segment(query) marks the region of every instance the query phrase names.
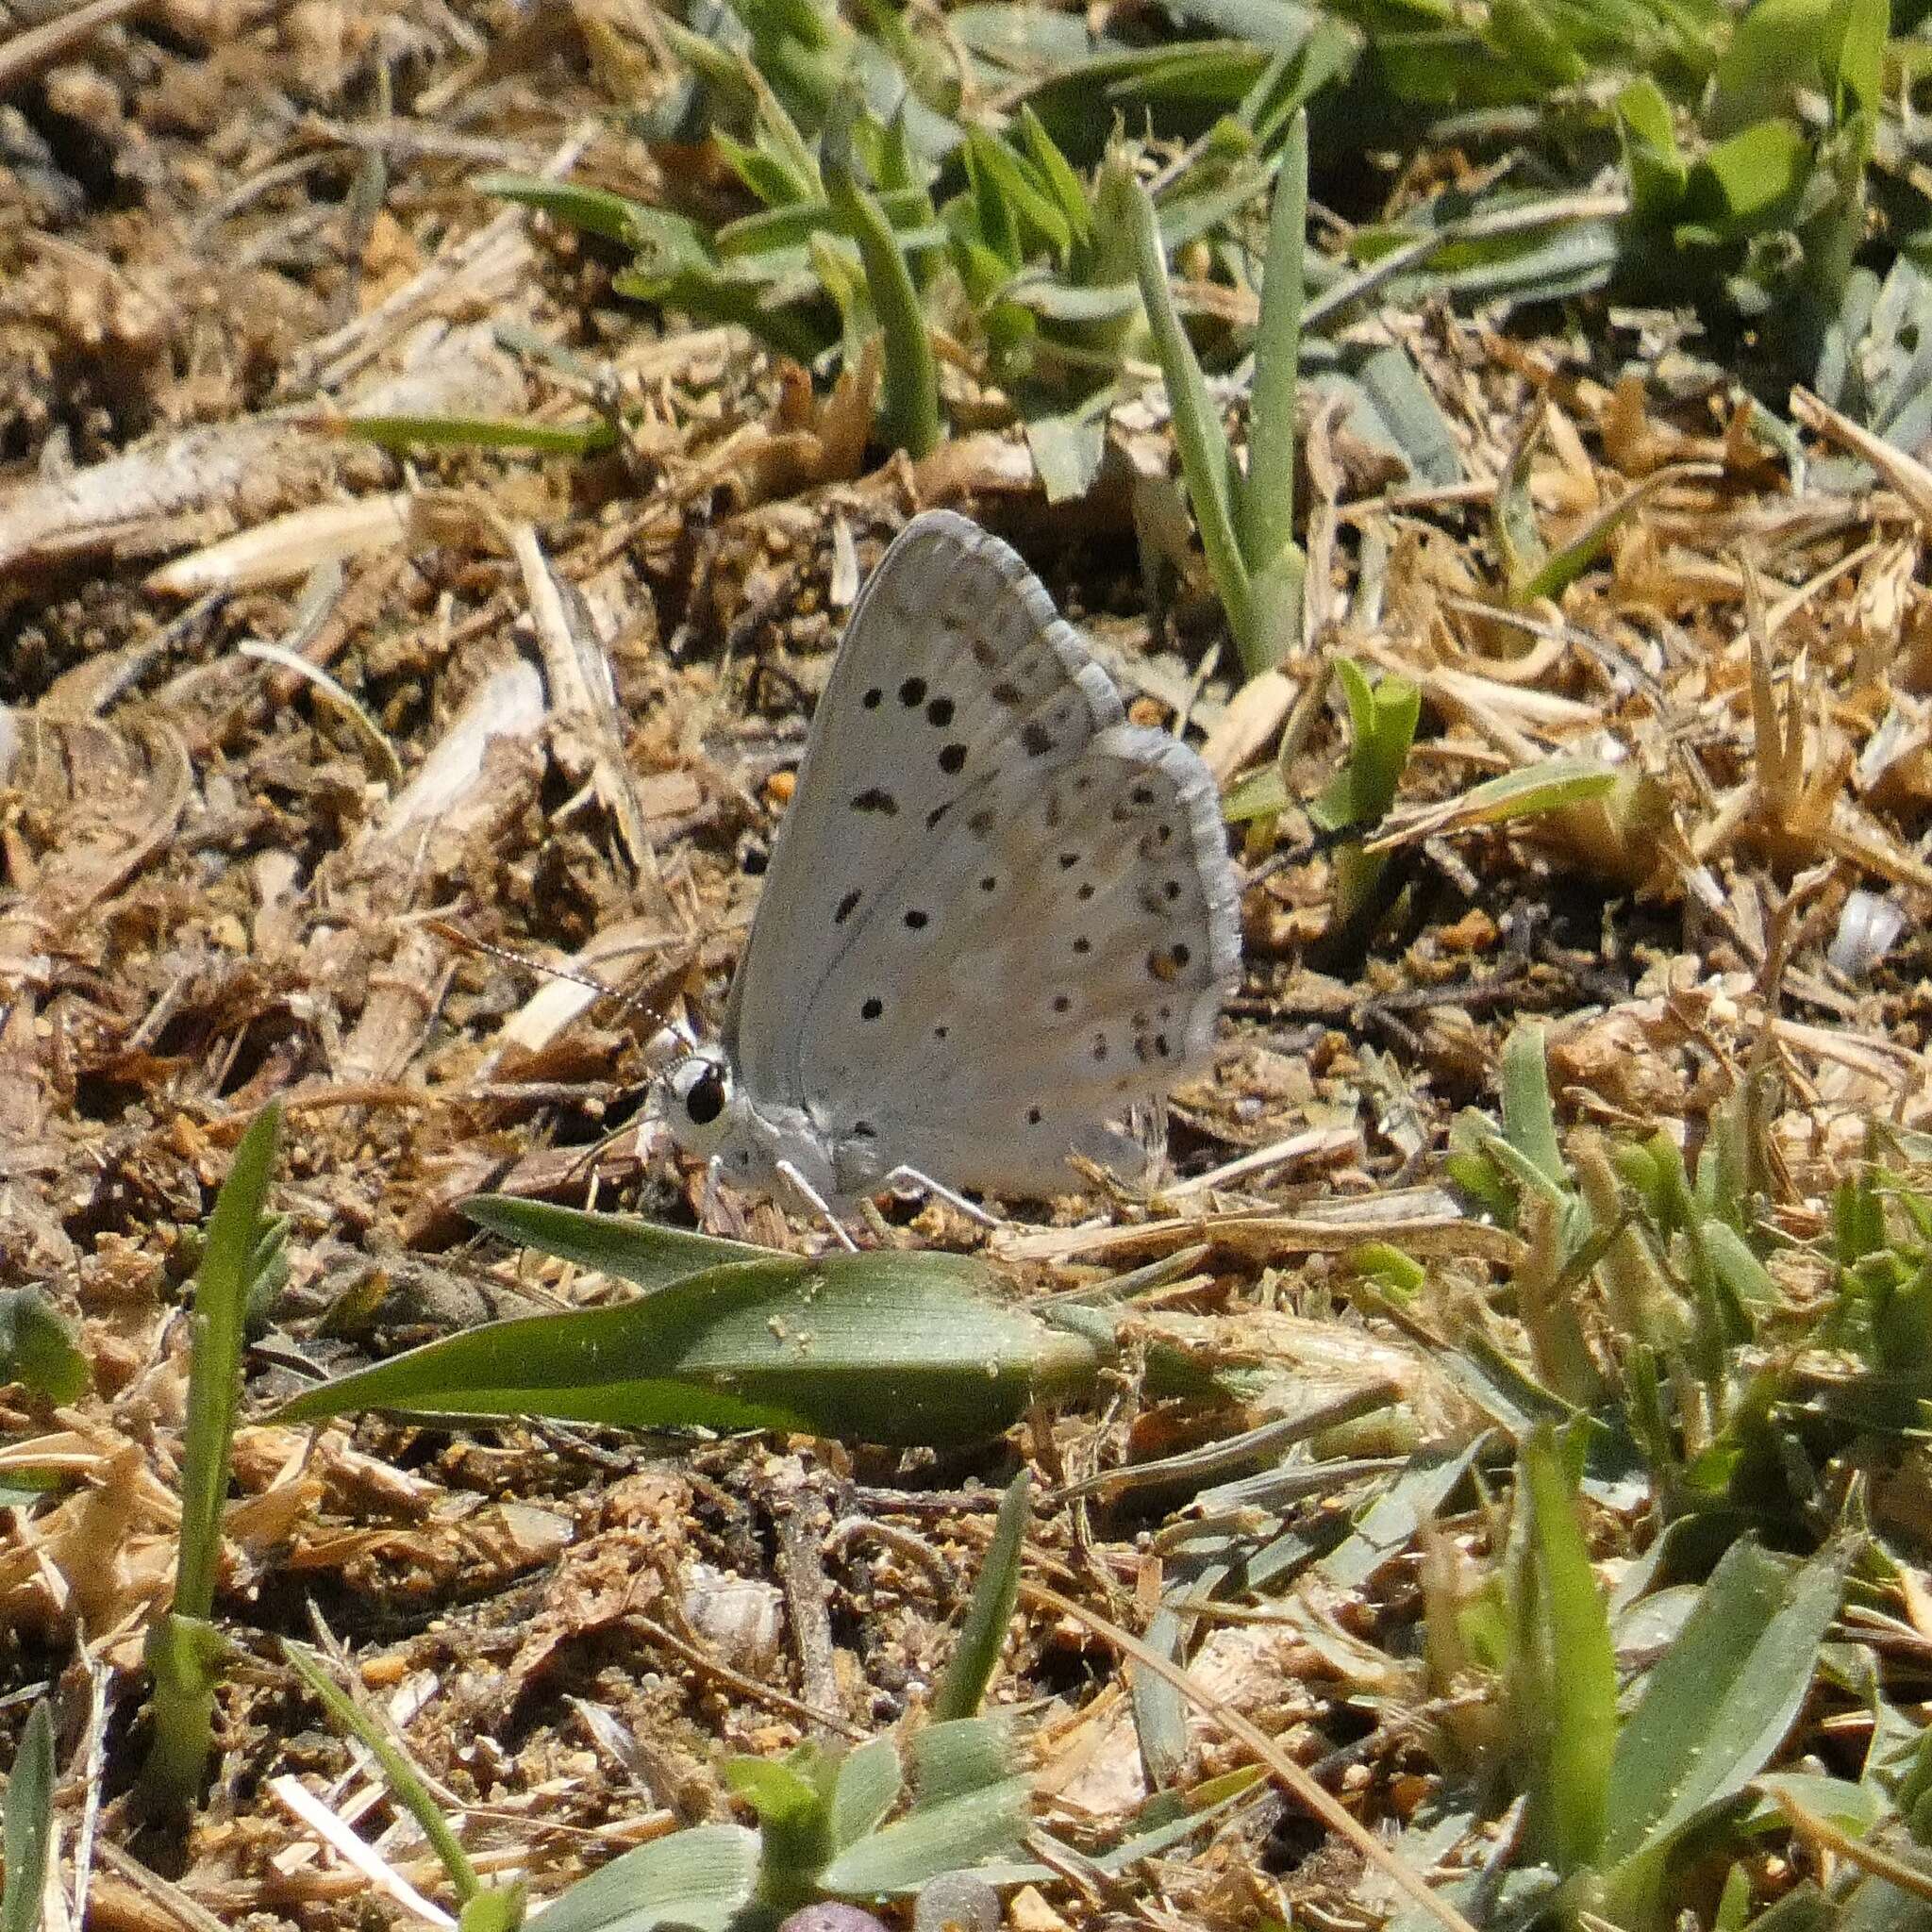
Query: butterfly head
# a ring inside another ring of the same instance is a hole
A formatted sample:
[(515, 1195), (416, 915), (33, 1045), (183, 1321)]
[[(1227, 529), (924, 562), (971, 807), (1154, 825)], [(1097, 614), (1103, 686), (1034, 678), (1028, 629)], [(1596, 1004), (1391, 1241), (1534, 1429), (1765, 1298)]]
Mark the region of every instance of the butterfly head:
[(723, 1054), (713, 1049), (698, 1048), (676, 1064), (664, 1076), (661, 1097), (662, 1119), (677, 1144), (689, 1154), (703, 1158), (713, 1153), (728, 1133), (738, 1113), (732, 1070)]

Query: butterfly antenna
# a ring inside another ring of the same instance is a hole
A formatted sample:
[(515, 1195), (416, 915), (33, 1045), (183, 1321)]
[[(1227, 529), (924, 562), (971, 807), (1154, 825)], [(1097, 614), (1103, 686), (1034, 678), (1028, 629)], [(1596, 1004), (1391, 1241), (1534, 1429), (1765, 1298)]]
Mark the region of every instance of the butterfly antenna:
[(495, 943), (480, 940), (441, 918), (431, 918), (423, 923), (429, 931), (460, 950), (475, 955), (489, 956), (522, 968), (537, 976), (568, 981), (624, 1005), (639, 1005), (636, 996), (579, 969), (560, 966)]

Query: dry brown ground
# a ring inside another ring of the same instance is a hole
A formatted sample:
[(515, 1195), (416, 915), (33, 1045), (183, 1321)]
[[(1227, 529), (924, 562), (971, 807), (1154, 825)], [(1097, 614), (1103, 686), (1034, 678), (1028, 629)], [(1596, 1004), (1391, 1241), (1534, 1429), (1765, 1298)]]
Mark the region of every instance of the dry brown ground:
[[(493, 1311), (590, 1291), (469, 1242), (455, 1206), (484, 1187), (587, 1199), (583, 1153), (638, 1103), (649, 1024), (449, 946), (431, 919), (548, 958), (576, 958), (713, 1017), (851, 578), (916, 506), (954, 501), (1016, 539), (1159, 721), (1182, 702), (1238, 763), (1225, 668), (1192, 689), (1212, 613), (1193, 589), (1150, 621), (1124, 488), (1046, 516), (1013, 442), (996, 433), (868, 470), (848, 420), (731, 331), (679, 328), (611, 298), (608, 263), (464, 186), (478, 167), (553, 164), (646, 195), (663, 158), (614, 129), (567, 17), (439, 0), (164, 0), (62, 47), (0, 41), (0, 695), (13, 708), (0, 824), (0, 1226), (7, 1285), (43, 1282), (83, 1320), (95, 1387), (68, 1411), (0, 1393), (0, 1439), (81, 1479), (56, 1508), (0, 1514), (0, 1712), (58, 1685), (63, 1765), (87, 1736), (91, 1672), (106, 1695), (109, 1794), (92, 1921), (354, 1924), (380, 1914), (271, 1788), (294, 1774), (375, 1837), (382, 1805), (279, 1661), (272, 1640), (327, 1621), (484, 1852), (529, 1862), (540, 1890), (685, 1819), (721, 1813), (721, 1751), (774, 1752), (802, 1734), (798, 1701), (869, 1729), (929, 1687), (1007, 1474), (1028, 1454), (1050, 1483), (1183, 1444), (1203, 1424), (1136, 1396), (950, 1460), (756, 1441), (693, 1448), (556, 1429), (243, 1429), (220, 1611), (248, 1656), (225, 1698), (217, 1785), (185, 1841), (138, 1835), (119, 1801), (143, 1630), (167, 1593), (192, 1241), (242, 1125), (271, 1093), (291, 1112), (277, 1204), (294, 1218), (294, 1276), (250, 1397), (294, 1387), (287, 1347), (331, 1367)], [(1320, 429), (1313, 449), (1319, 637), (1260, 707), (1259, 754), (1330, 650), (1421, 678), (1429, 708), (1405, 798), (1419, 805), (1554, 750), (1628, 753), (1671, 809), (1620, 823), (1592, 811), (1523, 834), (1417, 835), (1403, 913), (1374, 956), (1315, 969), (1329, 895), (1324, 864), (1276, 873), (1247, 898), (1247, 972), (1216, 1074), (1179, 1096), (1173, 1143), (1180, 1175), (1291, 1141), (1252, 1179), (1112, 1214), (1122, 1227), (1251, 1203), (1274, 1214), (1427, 1181), (1454, 1109), (1492, 1105), (1499, 1042), (1526, 1015), (1547, 1016), (1566, 1114), (1699, 1135), (1760, 1041), (1780, 1057), (1786, 1225), (1802, 1234), (1869, 1111), (1915, 1124), (1932, 1108), (1922, 985), (1932, 628), (1921, 578), (1932, 483), (1904, 464), (1876, 492), (1802, 488), (1722, 396), (1602, 387), (1548, 348), (1439, 315), (1400, 319), (1478, 478), (1500, 475), (1537, 393), (1549, 399), (1534, 495), (1554, 540), (1668, 463), (1716, 467), (1666, 480), (1557, 608), (1498, 620), (1485, 484), (1444, 499), (1411, 496)], [(1358, 1591), (1305, 1590), (1294, 1616), (1220, 1630), (1202, 1666), (1371, 1817), (1403, 1816), (1425, 1786), (1426, 1758), (1358, 1702), (1414, 1622), (1416, 1576), (1405, 1557)], [(1140, 1776), (1110, 1660), (1074, 1626), (1031, 1618), (998, 1694), (1037, 1705), (1041, 1802), (1068, 1826), (1119, 1816)], [(501, 346), (517, 325), (605, 364), (629, 404), (630, 447), (582, 464), (454, 454), (405, 463), (328, 432), (335, 410), (575, 414), (566, 384)], [(1287, 1896), (1358, 1913), (1358, 1879), (1264, 1791), (1160, 1879), (1172, 1911), (1241, 1924)], [(1172, 1299), (1195, 1317), (1309, 1314), (1369, 1342), (1322, 1241), (1269, 1224), (1222, 1244)], [(1158, 1506), (1133, 1494), (1042, 1512), (1035, 1541), (1048, 1574), (1125, 1618), (1158, 1583)], [(1829, 973), (1821, 956), (1854, 886), (1896, 893), (1907, 937), (1869, 987)], [(595, 1202), (688, 1219), (693, 1183), (616, 1143), (596, 1164)], [(1330, 708), (1297, 712), (1290, 791), (1313, 797), (1342, 742)], [(1481, 1247), (1440, 1229), (1441, 1306), (1487, 1279)], [(1754, 695), (1744, 566), (1764, 577), (1770, 652)], [(355, 695), (375, 736), (311, 678), (241, 647), (273, 642)], [(1108, 1262), (1192, 1241), (1185, 1227), (1121, 1237)], [(1317, 1376), (1316, 1341), (1286, 1328), (1264, 1347)], [(397, 1827), (385, 1855), (429, 1886), (422, 1845)], [(970, 1231), (929, 1209), (902, 1237), (963, 1242)], [(1053, 1907), (1082, 1922), (1112, 1907), (1063, 1887)], [(120, 1844), (171, 1874), (176, 1891), (146, 1887)], [(804, 1241), (761, 1208), (755, 1234)], [(1204, 1727), (1203, 1767), (1235, 1761)]]

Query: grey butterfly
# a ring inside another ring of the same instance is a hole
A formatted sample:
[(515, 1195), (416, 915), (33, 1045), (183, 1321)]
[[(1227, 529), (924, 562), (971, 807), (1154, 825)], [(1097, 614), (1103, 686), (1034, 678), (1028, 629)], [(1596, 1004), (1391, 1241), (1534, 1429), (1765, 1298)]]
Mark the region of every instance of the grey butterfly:
[(1114, 685), (1014, 551), (958, 514), (933, 510), (907, 525), (860, 591), (817, 711), (715, 1048), (700, 1049), (668, 1074), (658, 1103), (675, 1141), (728, 1182), (768, 1188), (781, 1175), (823, 1207), (841, 1208), (902, 1177), (1032, 1199), (1077, 1185), (1065, 1157), (1076, 1151), (1115, 1166), (1139, 1150), (1114, 1124), (1209, 1059), (1220, 1006), (1239, 975), (1238, 892), (1212, 777), (1194, 752), (1168, 734), (1129, 724)]

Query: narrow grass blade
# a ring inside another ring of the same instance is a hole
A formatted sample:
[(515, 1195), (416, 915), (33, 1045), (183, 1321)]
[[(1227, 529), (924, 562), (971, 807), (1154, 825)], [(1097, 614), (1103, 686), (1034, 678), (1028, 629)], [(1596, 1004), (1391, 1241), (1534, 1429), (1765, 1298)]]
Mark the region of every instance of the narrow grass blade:
[(193, 1803), (211, 1746), (214, 1694), (225, 1646), (208, 1620), (212, 1607), (250, 1291), (262, 1272), (280, 1260), (281, 1231), (261, 1217), (280, 1132), (280, 1109), (272, 1102), (246, 1130), (214, 1205), (196, 1281), (191, 1329), (192, 1343), (182, 1469), (182, 1505), (175, 1598), (172, 1609), (150, 1628), (145, 1652), (152, 1677), (153, 1740), (142, 1772), (142, 1795), (155, 1807), (176, 1812)]
[(1293, 549), (1294, 474), (1307, 200), (1307, 122), (1305, 110), (1295, 115), (1281, 159), (1269, 228), (1250, 402), (1247, 467), (1241, 490), (1239, 529), (1242, 551), (1252, 573), (1264, 569), (1285, 551)]
[(1528, 1790), (1530, 1827), (1541, 1855), (1564, 1874), (1590, 1865), (1604, 1840), (1609, 1778), (1618, 1725), (1615, 1660), (1606, 1607), (1591, 1568), (1577, 1512), (1577, 1502), (1553, 1431), (1545, 1424), (1538, 1427), (1521, 1453), (1520, 1473), (1528, 1507), (1537, 1596), (1527, 1640), (1536, 1657), (1537, 1707), (1523, 1714), (1540, 1732)]
[(1542, 558), (1523, 580), (1515, 593), (1519, 602), (1527, 603), (1557, 596), (1600, 557), (1614, 531), (1642, 504), (1660, 491), (1692, 478), (1715, 479), (1724, 475), (1721, 466), (1710, 464), (1669, 465), (1645, 476), (1613, 503), (1596, 514), (1572, 540)]
[(1254, 627), (1249, 575), (1234, 526), (1231, 458), (1221, 419), (1173, 302), (1155, 206), (1143, 186), (1124, 176), (1126, 211), (1136, 249), (1136, 266), (1141, 295), (1168, 393), (1185, 484), (1202, 537), (1208, 566), (1249, 675), (1269, 667)]
[(876, 199), (860, 184), (852, 163), (849, 127), (842, 141), (827, 136), (822, 168), (827, 201), (859, 252), (873, 306), (879, 323), (885, 353), (879, 425), (887, 441), (917, 459), (932, 453), (941, 436), (937, 363), (927, 325), (908, 258)]
[(44, 1698), (35, 1704), (23, 1732), (20, 1747), (5, 1788), (4, 1834), (4, 1888), (0, 1888), (0, 1932), (38, 1932), (42, 1921), (42, 1903), (54, 1814), (54, 1739), (50, 1707)]
[(585, 456), (616, 446), (617, 428), (601, 416), (565, 425), (510, 418), (394, 415), (342, 418), (336, 425), (346, 436), (400, 453), (418, 448), (459, 447), (530, 451), (541, 454)]
[(641, 226), (663, 212), (616, 193), (541, 177), (501, 172), (475, 176), (469, 185), (479, 193), (518, 203), (549, 215), (583, 232), (634, 246)]
[(466, 1905), (483, 1890), (481, 1880), (423, 1778), (386, 1727), (375, 1723), (338, 1686), (317, 1658), (303, 1646), (285, 1641), (282, 1646), (284, 1657), (325, 1708), (337, 1727), (358, 1740), (374, 1757), (392, 1793), (415, 1820), (441, 1860), (459, 1903)]
[(1018, 1593), (1024, 1536), (1030, 1515), (1031, 1498), (1029, 1477), (1024, 1469), (1008, 1488), (1000, 1507), (994, 1533), (949, 1664), (933, 1701), (935, 1723), (974, 1717), (997, 1664), (1008, 1632)]
[(1532, 1023), (1517, 1026), (1505, 1042), (1502, 1064), (1503, 1131), (1507, 1144), (1528, 1162), (1561, 1197), (1572, 1192), (1572, 1182), (1557, 1134), (1554, 1105), (1549, 1087), (1544, 1030)]
[(483, 1195), (465, 1201), (461, 1211), (476, 1225), (518, 1243), (606, 1274), (649, 1291), (710, 1268), (735, 1262), (779, 1258), (779, 1251), (663, 1226), (638, 1217), (592, 1213), (515, 1196)]
[(235, 1409), (239, 1395), (245, 1311), (264, 1236), (262, 1211), (275, 1161), (280, 1124), (280, 1108), (271, 1102), (244, 1133), (216, 1200), (196, 1279), (192, 1322), (192, 1343), (186, 1437), (183, 1449), (181, 1553), (174, 1606), (178, 1614), (205, 1619), (212, 1606), (224, 1503), (228, 1480)]

